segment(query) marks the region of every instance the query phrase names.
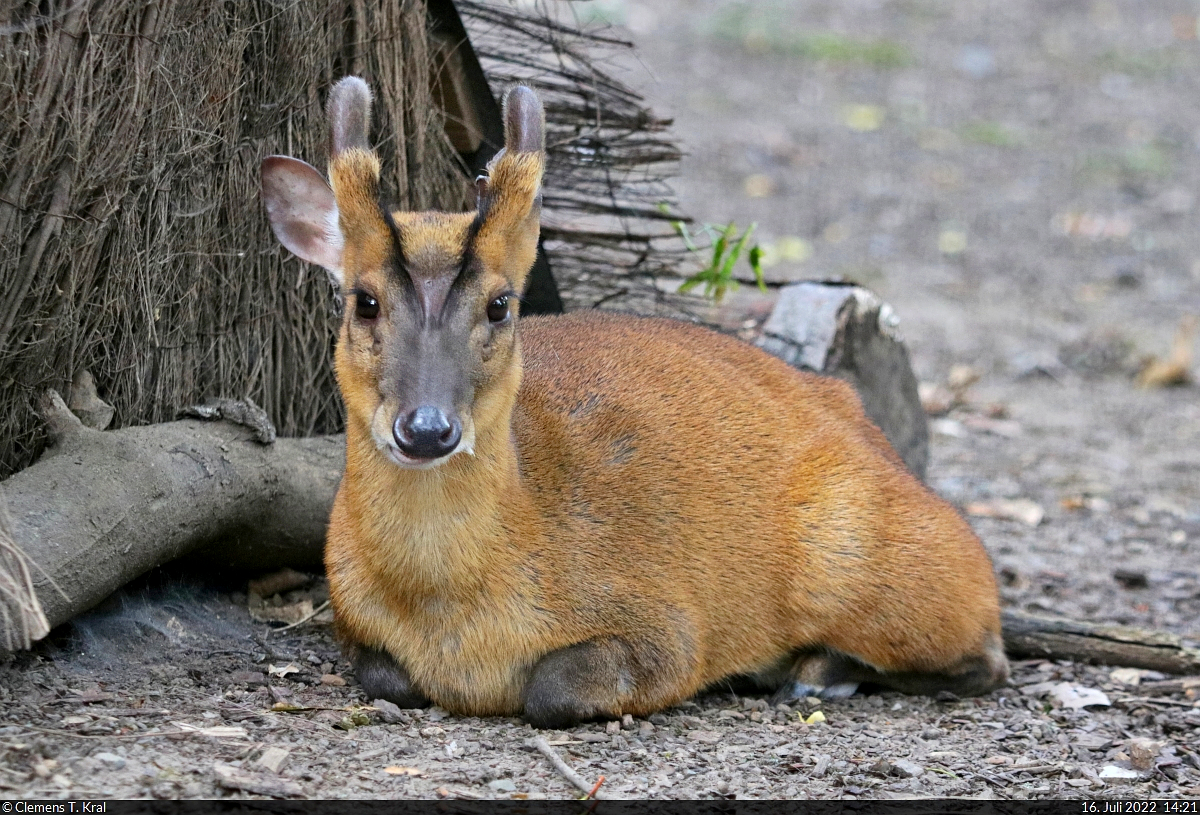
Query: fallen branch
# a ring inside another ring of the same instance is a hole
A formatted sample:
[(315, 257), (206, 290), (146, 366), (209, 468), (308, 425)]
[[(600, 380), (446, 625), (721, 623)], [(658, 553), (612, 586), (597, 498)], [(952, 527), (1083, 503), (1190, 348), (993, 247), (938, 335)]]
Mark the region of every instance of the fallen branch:
[(0, 629), (0, 650), (12, 651), (29, 648), (32, 642), (39, 640), (49, 633), (50, 627), (37, 598), (28, 557), (12, 538), (11, 525), (6, 506), (0, 493)]
[(599, 784), (593, 785), (587, 781), (568, 765), (546, 741), (543, 737), (538, 736), (533, 739), (533, 744), (550, 762), (559, 773), (582, 792), (598, 800), (611, 800), (610, 796), (599, 791)]
[(1170, 633), (1052, 618), (1010, 610), (1001, 612), (1005, 650), (1010, 656), (1031, 658), (1035, 657), (1141, 668), (1176, 674), (1200, 674), (1200, 650), (1184, 647), (1179, 637)]
[(295, 781), (258, 772), (252, 772), (220, 762), (214, 764), (213, 771), (217, 784), (228, 789), (277, 798), (298, 798), (304, 795), (303, 788)]
[[(29, 561), (33, 591), (51, 628), (102, 602), (112, 592), (152, 568), (203, 549), (205, 564), (235, 569), (269, 571), (286, 565), (319, 569), (328, 515), (342, 470), (344, 441), (339, 437), (280, 439), (268, 446), (252, 440), (252, 430), (227, 422), (182, 421), (104, 432), (86, 428), (53, 391), (42, 402), (43, 417), (55, 443), (39, 462), (0, 484), (9, 517), (10, 535)], [(10, 618), (4, 635), (19, 644), (22, 634)], [(46, 631), (35, 626), (29, 633)]]

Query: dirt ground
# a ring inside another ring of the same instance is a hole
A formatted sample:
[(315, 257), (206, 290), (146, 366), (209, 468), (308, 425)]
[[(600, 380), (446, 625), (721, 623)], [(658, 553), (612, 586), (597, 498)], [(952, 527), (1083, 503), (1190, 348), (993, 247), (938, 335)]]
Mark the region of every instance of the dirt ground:
[[(894, 305), (920, 380), (958, 395), (954, 406), (934, 417), (929, 483), (960, 507), (1027, 518), (971, 517), (995, 562), (1006, 603), (1024, 610), (1171, 630), (1189, 639), (1200, 637), (1200, 393), (1195, 386), (1139, 389), (1134, 378), (1145, 356), (1165, 357), (1184, 315), (1200, 313), (1200, 45), (1191, 1), (867, 0), (732, 3), (725, 0), (594, 0), (589, 10), (626, 28), (639, 50), (621, 63), (657, 109), (673, 115), (688, 155), (678, 187), (684, 209), (705, 223), (757, 222), (773, 281), (841, 275), (871, 286)], [(250, 618), (245, 593), (159, 576), (35, 650), (0, 667), (0, 794), (11, 797), (201, 797), (262, 794), (319, 797), (564, 797), (578, 794), (531, 744), (535, 732), (517, 720), (459, 718), (440, 711), (369, 711), (323, 622), (274, 633)], [(979, 700), (935, 700), (888, 693), (788, 708), (728, 693), (709, 695), (649, 718), (542, 734), (572, 767), (611, 795), (634, 797), (1176, 797), (1200, 795), (1200, 706), (1187, 691), (1163, 692), (1154, 675), (1035, 660), (1016, 664), (1011, 685)], [(762, 316), (771, 299), (744, 286), (719, 313), (731, 325)], [(1072, 708), (1066, 689), (1100, 691), (1109, 704)], [(280, 600), (322, 600), (320, 583)]]

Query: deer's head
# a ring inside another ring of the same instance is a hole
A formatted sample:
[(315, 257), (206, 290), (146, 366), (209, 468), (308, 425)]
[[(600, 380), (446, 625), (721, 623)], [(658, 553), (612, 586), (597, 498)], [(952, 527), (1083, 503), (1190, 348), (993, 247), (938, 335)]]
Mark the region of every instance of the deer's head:
[(402, 467), (433, 467), (459, 452), (473, 453), (477, 435), (507, 422), (520, 380), (520, 353), (516, 329), (520, 294), (537, 252), (544, 153), (543, 107), (532, 90), (522, 86), (511, 89), (504, 99), (505, 144), (476, 183), (478, 205), (474, 213), (406, 212), (394, 210), (380, 199), (380, 162), (368, 142), (371, 93), (361, 78), (346, 77), (332, 88), (328, 108), (332, 133), (328, 183), (315, 168), (295, 158), (271, 155), (262, 164), (263, 192), (272, 228), (282, 244), (296, 255), (328, 270), (345, 295), (346, 307), (336, 352), (337, 378), (346, 405), (349, 433), (368, 433), (380, 452)]

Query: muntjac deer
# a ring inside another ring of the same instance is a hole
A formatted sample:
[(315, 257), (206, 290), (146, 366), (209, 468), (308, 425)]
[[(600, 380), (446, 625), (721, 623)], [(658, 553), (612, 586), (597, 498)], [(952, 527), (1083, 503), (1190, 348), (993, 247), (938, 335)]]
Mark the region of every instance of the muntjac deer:
[(543, 110), (533, 90), (516, 86), (504, 100), (506, 144), (477, 183), (478, 209), (467, 213), (401, 212), (380, 203), (379, 162), (368, 143), (371, 96), (366, 83), (351, 76), (334, 86), (328, 103), (333, 137), (328, 181), (300, 160), (272, 155), (262, 165), (264, 195), (273, 230), (289, 251), (330, 271), (347, 297), (336, 352), (336, 371), (347, 414), (347, 465), (330, 519), (325, 560), (338, 629), (366, 695), (410, 707), (433, 702), (462, 715), (523, 715), (537, 727), (561, 727), (584, 719), (650, 714), (727, 677), (749, 678), (784, 700), (809, 694), (844, 695), (866, 682), (914, 693), (982, 694), (1007, 680), (990, 558), (961, 516), (909, 473), (844, 382), (804, 373), (735, 339), (682, 322), (591, 312), (521, 320), (518, 297), (536, 254), (545, 152)]

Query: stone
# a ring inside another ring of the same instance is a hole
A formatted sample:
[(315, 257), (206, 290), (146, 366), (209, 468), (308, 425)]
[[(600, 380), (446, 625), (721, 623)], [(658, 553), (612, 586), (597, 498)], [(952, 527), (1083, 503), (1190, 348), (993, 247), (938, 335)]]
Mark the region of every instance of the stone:
[(1129, 745), (1129, 751), (1130, 761), (1134, 769), (1144, 771), (1153, 770), (1155, 762), (1161, 751), (1162, 745), (1155, 741), (1144, 738), (1134, 738)]
[(273, 773), (278, 773), (289, 756), (291, 751), (278, 747), (267, 747), (257, 761), (259, 765)]
[(116, 770), (123, 769), (126, 764), (126, 760), (120, 756), (110, 752), (101, 752), (93, 755), (92, 758), (100, 762), (110, 769)]
[(891, 306), (864, 287), (836, 282), (806, 281), (784, 287), (756, 345), (797, 368), (840, 378), (852, 385), (859, 394), (865, 413), (882, 431), (909, 469), (923, 480), (928, 462), (929, 429), (906, 347), (898, 330), (899, 320)]
[(908, 759), (897, 759), (891, 762), (892, 766), (892, 774), (906, 778), (914, 778), (922, 775), (925, 771), (922, 766)]
[(1137, 770), (1123, 768), (1113, 765), (1107, 765), (1099, 773), (1099, 778), (1108, 783), (1131, 781), (1139, 779), (1141, 775)]
[(376, 711), (383, 722), (389, 724), (396, 724), (407, 723), (411, 721), (411, 716), (404, 714), (400, 708), (395, 704), (387, 700), (381, 699), (376, 699), (370, 704)]

